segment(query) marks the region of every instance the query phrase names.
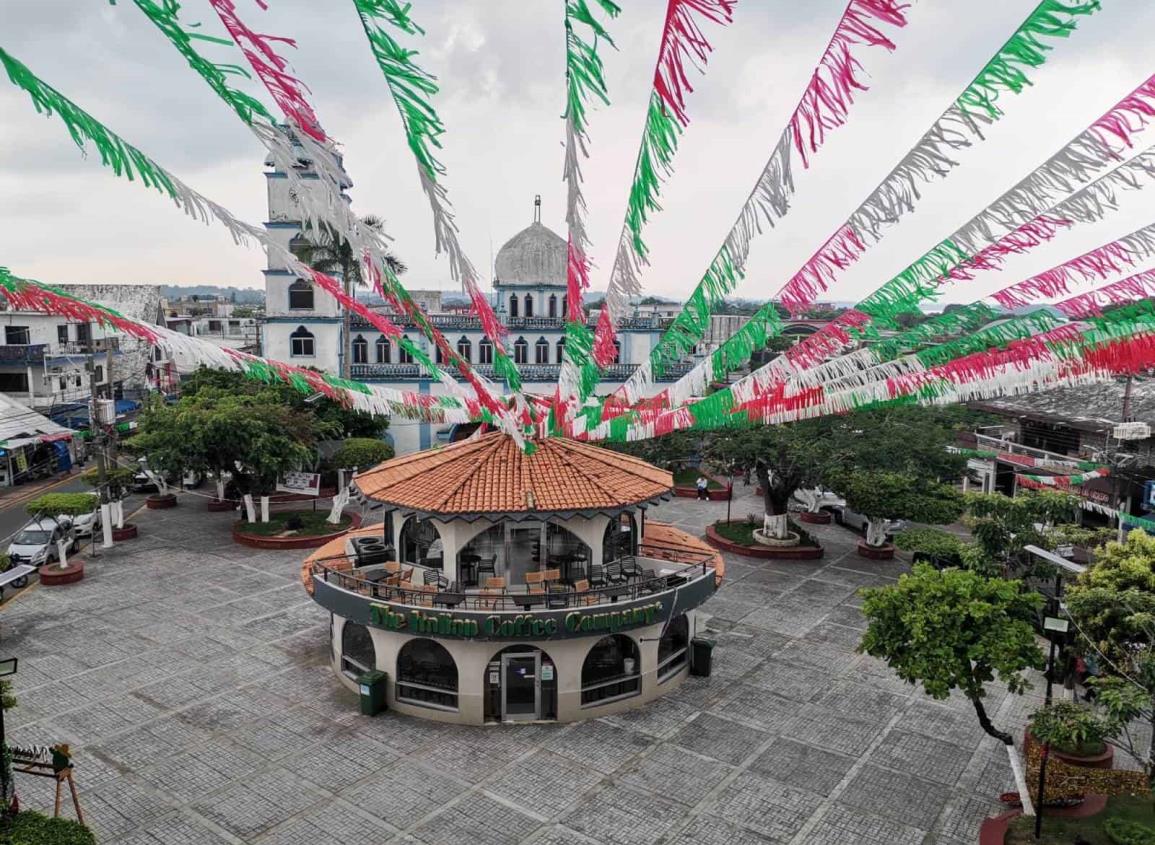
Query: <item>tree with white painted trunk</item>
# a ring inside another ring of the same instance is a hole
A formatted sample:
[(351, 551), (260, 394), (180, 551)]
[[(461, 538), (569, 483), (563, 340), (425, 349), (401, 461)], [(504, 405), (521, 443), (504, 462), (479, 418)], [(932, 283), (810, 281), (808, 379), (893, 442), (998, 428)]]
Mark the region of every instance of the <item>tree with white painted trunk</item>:
[[(134, 469), (126, 467), (115, 466), (107, 469), (105, 476), (108, 492), (108, 505), (102, 505), (102, 526), (107, 532), (112, 527), (119, 529), (124, 528), (124, 501), (132, 491), (135, 475)], [(83, 481), (93, 487), (99, 489), (101, 482), (99, 470), (93, 469), (85, 472), (82, 476)]]
[(848, 508), (867, 517), (866, 542), (869, 547), (878, 548), (886, 545), (888, 524), (893, 520), (907, 520), (927, 524), (948, 524), (960, 518), (964, 509), (964, 500), (961, 493), (952, 486), (904, 473), (870, 470), (853, 470), (833, 472), (829, 479), (832, 488), (845, 499)]
[(26, 512), (35, 519), (55, 522), (61, 531), (55, 545), (59, 568), (63, 569), (67, 567), (69, 550), (75, 538), (70, 521), (73, 518), (93, 513), (100, 506), (99, 497), (92, 493), (47, 493), (39, 496), (27, 503)]
[(1026, 590), (1020, 581), (985, 577), (973, 571), (951, 568), (940, 571), (926, 564), (917, 564), (911, 573), (902, 575), (897, 584), (863, 590), (863, 613), (869, 623), (857, 650), (885, 661), (900, 678), (913, 685), (921, 684), (928, 696), (941, 701), (958, 691), (970, 702), (982, 730), (1005, 745), (1025, 809), (1030, 814), (1028, 789), (1011, 733), (996, 728), (986, 710), (987, 685), (996, 679), (1018, 695), (1030, 687), (1025, 672), (1044, 668), (1045, 660), (1033, 627), (1034, 620), (1044, 601), (1039, 594)]

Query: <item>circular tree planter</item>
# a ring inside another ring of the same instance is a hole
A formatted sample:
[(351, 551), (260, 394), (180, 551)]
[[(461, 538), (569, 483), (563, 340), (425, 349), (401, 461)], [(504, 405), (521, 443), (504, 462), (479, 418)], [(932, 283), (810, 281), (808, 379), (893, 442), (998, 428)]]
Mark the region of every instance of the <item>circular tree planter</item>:
[[(350, 524), (327, 534), (317, 535), (280, 537), (245, 533), (240, 528), (243, 522), (234, 523), (232, 534), (234, 541), (240, 544), (256, 548), (269, 549), (307, 549), (318, 548), (333, 540), (340, 538), (348, 532), (359, 527), (361, 523), (361, 515), (354, 512), (347, 512), (343, 515), (351, 520)], [(280, 512), (277, 516), (283, 516), (290, 512)]]
[(206, 506), (209, 512), (226, 512), (236, 510), (238, 503), (230, 500), (209, 499)]
[(113, 527), (111, 532), (113, 541), (123, 541), (136, 538), (138, 535), (138, 527), (134, 524), (130, 523), (126, 523), (123, 527), (119, 528)]
[[(1104, 751), (1099, 753), (1082, 755), (1069, 753), (1052, 746), (1050, 752), (1052, 756), (1071, 766), (1096, 769), (1112, 769), (1114, 760), (1114, 748), (1107, 743), (1103, 743)], [(1024, 747), (1027, 748), (1038, 741), (1027, 729), (1024, 733)]]
[[(707, 499), (711, 501), (724, 501), (732, 497), (733, 486), (731, 480), (709, 475), (705, 475), (708, 479), (723, 486), (721, 488), (707, 489)], [(675, 485), (674, 490), (674, 496), (685, 498), (697, 498), (697, 488), (695, 483), (688, 485)]]
[[(1005, 813), (985, 819), (980, 826), (979, 845), (1004, 845), (1011, 823), (1022, 814), (1021, 809), (1013, 809)], [(1044, 807), (1044, 813), (1046, 817), (1087, 818), (1103, 811), (1107, 806), (1107, 796), (1094, 794), (1075, 806), (1065, 807)]]
[(39, 581), (44, 586), (56, 586), (78, 582), (84, 578), (84, 560), (77, 558), (73, 558), (68, 561), (67, 566), (62, 569), (56, 563), (42, 567), (39, 571)]
[(823, 557), (824, 551), (821, 546), (799, 545), (766, 545), (760, 542), (756, 545), (747, 545), (730, 540), (720, 535), (713, 524), (706, 527), (706, 541), (716, 548), (735, 554), (757, 559), (792, 560), (815, 560)]
[(895, 554), (895, 547), (891, 544), (887, 543), (879, 547), (870, 546), (863, 540), (858, 541), (856, 549), (859, 556), (871, 560), (890, 560), (894, 558)]
[(827, 525), (832, 523), (832, 516), (831, 511), (821, 510), (816, 512), (803, 511), (798, 514), (799, 521), (810, 524)]
[(151, 495), (146, 498), (146, 507), (149, 509), (167, 509), (177, 507), (177, 498), (175, 494), (168, 494), (155, 494)]
[(270, 504), (278, 504), (311, 501), (315, 499), (330, 499), (336, 495), (337, 491), (336, 487), (321, 488), (316, 497), (307, 494), (289, 493), (280, 493), (268, 496)]

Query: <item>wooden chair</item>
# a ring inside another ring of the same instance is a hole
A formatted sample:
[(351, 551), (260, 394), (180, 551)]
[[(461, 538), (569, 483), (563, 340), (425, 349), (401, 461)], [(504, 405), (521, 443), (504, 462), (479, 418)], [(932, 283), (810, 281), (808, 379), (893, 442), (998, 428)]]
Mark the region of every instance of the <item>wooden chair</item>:
[(400, 576), (399, 580), (402, 582), (411, 582), (414, 571), (414, 567), (407, 567), (400, 572)]
[(505, 590), (507, 586), (507, 581), (505, 577), (489, 577), (485, 579), (484, 588), (487, 590)]
[(506, 594), (504, 589), (482, 589), (477, 600), (478, 606), (491, 609), (496, 609), (504, 600)]
[(418, 606), (429, 607), (433, 607), (433, 596), (439, 591), (435, 585), (417, 584), (411, 587), (412, 592), (410, 598), (410, 603)]
[(545, 581), (545, 572), (540, 571), (536, 572), (528, 572), (525, 576), (525, 582), (527, 587), (527, 591), (532, 594), (540, 594), (545, 592), (546, 588)]
[(582, 579), (574, 582), (575, 603), (582, 605), (589, 605), (598, 603), (599, 599), (597, 595), (589, 595), (590, 585), (588, 580)]
[(546, 569), (541, 572), (542, 577), (545, 582), (556, 582), (561, 580), (561, 572), (559, 568), (555, 568), (553, 569)]
[(398, 561), (388, 561), (383, 566), (384, 570), (392, 575), (400, 573), (401, 565)]

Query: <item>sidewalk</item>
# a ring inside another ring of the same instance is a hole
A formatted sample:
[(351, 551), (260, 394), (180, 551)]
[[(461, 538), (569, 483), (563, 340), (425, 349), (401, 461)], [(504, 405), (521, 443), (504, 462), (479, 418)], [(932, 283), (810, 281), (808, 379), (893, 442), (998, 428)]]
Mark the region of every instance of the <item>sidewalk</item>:
[(0, 510), (22, 504), (60, 485), (79, 478), (83, 471), (75, 467), (67, 472), (31, 483), (22, 484), (18, 486), (0, 488)]

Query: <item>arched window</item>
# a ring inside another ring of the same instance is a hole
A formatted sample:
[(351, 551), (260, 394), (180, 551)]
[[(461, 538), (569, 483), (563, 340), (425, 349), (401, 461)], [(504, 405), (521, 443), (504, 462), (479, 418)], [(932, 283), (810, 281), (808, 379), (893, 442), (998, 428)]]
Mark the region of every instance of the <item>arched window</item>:
[(612, 361), (613, 364), (619, 364), (621, 361), (621, 344), (619, 340), (615, 339), (614, 342), (614, 353)]
[(457, 351), (459, 355), (465, 362), (472, 362), (472, 346), (471, 342), (466, 336), (462, 336), (457, 342)]
[(689, 629), (688, 619), (685, 614), (681, 614), (669, 620), (659, 642), (658, 663), (657, 675), (660, 682), (678, 673), (688, 663)]
[(515, 318), (519, 317), (519, 301), (516, 294), (511, 294), (509, 300), (509, 316)]
[(368, 344), (363, 336), (359, 335), (352, 340), (352, 364), (364, 364), (368, 363)]
[(540, 337), (535, 346), (535, 364), (548, 364), (550, 349), (548, 341), (544, 337)]
[(566, 338), (563, 335), (557, 342), (556, 347), (557, 363), (562, 364), (564, 359), (565, 345)]
[(487, 338), (483, 338), (479, 343), (479, 364), (493, 364), (493, 346), (491, 341)]
[(384, 336), (379, 336), (375, 344), (376, 350), (376, 363), (381, 364), (387, 364), (391, 362), (391, 345), (389, 340)]
[(534, 302), (531, 294), (527, 293), (524, 297), (524, 316), (531, 319), (534, 315)]
[(444, 354), (442, 348), (439, 346), (435, 346), (435, 362), (439, 364), (445, 363)]
[(629, 513), (621, 513), (618, 517), (612, 518), (607, 526), (603, 539), (603, 562), (607, 563), (637, 554), (637, 530), (635, 518)]
[(341, 669), (347, 675), (354, 678), (376, 668), (375, 651), (371, 636), (366, 626), (346, 620), (342, 630), (341, 643)]
[(562, 299), (562, 314), (563, 318), (568, 319), (568, 296), (563, 294)]
[(298, 278), (288, 287), (288, 308), (291, 310), (312, 310), (314, 307), (314, 290), (312, 285), (303, 279)]
[(526, 364), (528, 357), (528, 344), (524, 337), (519, 337), (514, 344), (514, 364)]
[(548, 301), (548, 317), (551, 319), (557, 319), (557, 307), (558, 303), (556, 294), (550, 294)]
[(395, 690), (397, 699), (407, 703), (435, 709), (458, 710), (458, 671), (453, 658), (445, 647), (436, 641), (425, 639), (414, 639), (405, 644), (398, 655)]
[(300, 259), (312, 245), (300, 232), (291, 238), (288, 245), (290, 251), (296, 258)]
[[(413, 360), (412, 355), (408, 349), (401, 343), (399, 343), (399, 347), (398, 362), (401, 364), (412, 364)], [(406, 341), (411, 340), (406, 336), (401, 340)]]
[(411, 516), (404, 524), (400, 533), (400, 560), (405, 563), (418, 564), (440, 569), (443, 565), (442, 543), (437, 529), (432, 520)]
[(315, 338), (313, 334), (306, 330), (304, 326), (300, 326), (290, 334), (290, 353), (292, 357), (315, 357)]
[(641, 676), (639, 655), (637, 645), (627, 636), (619, 634), (605, 637), (597, 642), (590, 651), (583, 664), (581, 702), (583, 706), (602, 704), (639, 693)]

